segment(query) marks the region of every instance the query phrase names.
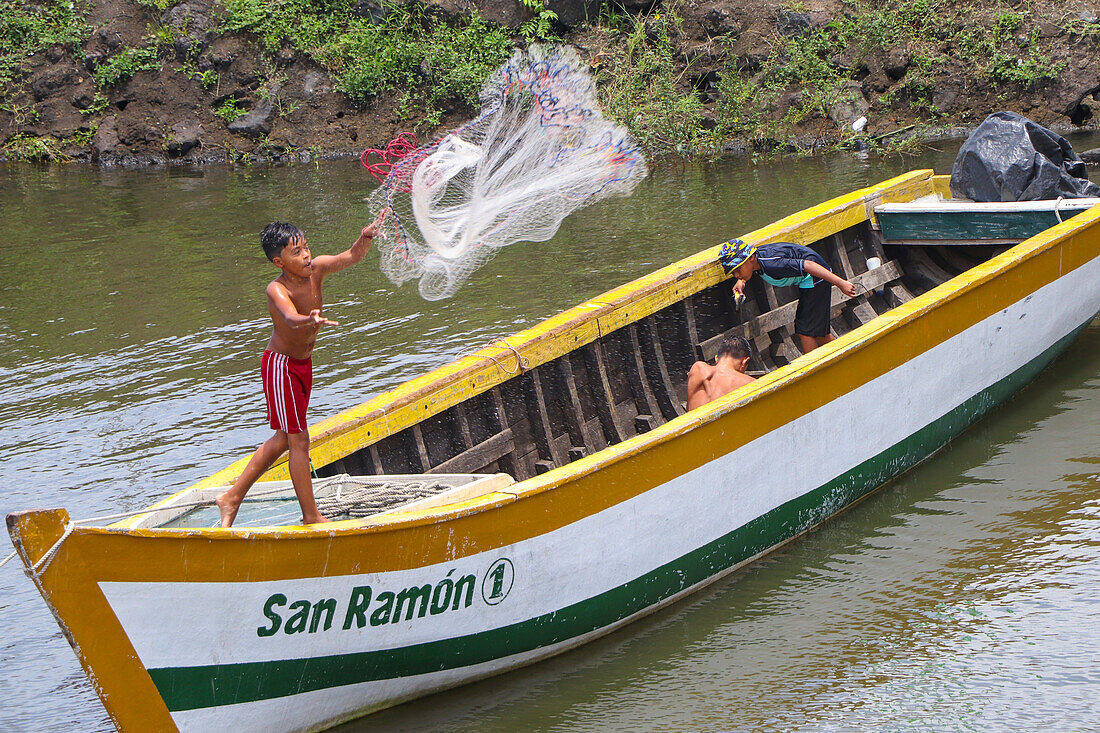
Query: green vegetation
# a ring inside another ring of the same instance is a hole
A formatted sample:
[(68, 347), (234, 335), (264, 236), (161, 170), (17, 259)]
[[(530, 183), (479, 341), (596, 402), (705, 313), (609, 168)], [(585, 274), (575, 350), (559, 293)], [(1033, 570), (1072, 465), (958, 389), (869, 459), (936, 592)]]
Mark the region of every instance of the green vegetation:
[(450, 102), (474, 104), (485, 76), (512, 54), (513, 45), (505, 31), (474, 16), (450, 24), (428, 15), (418, 3), (399, 6), (384, 4), (382, 18), (360, 18), (352, 12), (355, 3), (350, 0), (331, 0), (327, 3), (291, 0), (273, 4), (257, 0), (227, 0), (224, 30), (254, 32), (267, 52), (274, 53), (286, 45), (315, 57), (333, 72), (338, 88), (354, 100), (364, 101), (383, 93), (398, 92), (402, 98), (401, 108), (410, 115), (414, 107), (426, 107), (429, 113), (438, 105)]
[(705, 128), (702, 115), (703, 105), (691, 85), (683, 85), (683, 78), (690, 70), (679, 69), (670, 34), (680, 23), (680, 18), (672, 11), (650, 17), (625, 18), (615, 15), (607, 16), (603, 30), (609, 49), (593, 60), (601, 105), (608, 116), (627, 125), (643, 148), (653, 152), (676, 152), (680, 154), (715, 154), (720, 148), (720, 141), (715, 133)]
[(24, 3), (19, 0), (0, 0), (0, 98), (6, 96), (6, 90), (13, 89), (13, 80), (20, 63), (32, 54), (53, 46), (62, 46), (76, 49), (88, 36), (90, 29), (85, 23), (80, 10), (67, 0), (43, 0), (35, 4)]
[(545, 6), (545, 0), (518, 0), (521, 5), (532, 11), (533, 17), (522, 25), (520, 29), (520, 34), (529, 41), (540, 40), (549, 40), (554, 38), (552, 34), (552, 25), (558, 18), (557, 14)]
[[(745, 55), (745, 37), (710, 37), (705, 45), (685, 38), (679, 11), (684, 0), (662, 0), (657, 12), (636, 17), (607, 1), (586, 36), (601, 102), (607, 115), (628, 125), (642, 145), (654, 154), (717, 155), (729, 141), (743, 142), (752, 151), (800, 150), (812, 152), (852, 142), (857, 135), (842, 122), (868, 100), (873, 121), (891, 113), (932, 123), (945, 115), (937, 106), (946, 79), (959, 92), (958, 78), (1006, 96), (1033, 90), (1058, 77), (1066, 65), (1055, 53), (1055, 43), (1092, 42), (1100, 32), (1100, 23), (1072, 14), (1044, 20), (1063, 40), (1041, 35), (1031, 0), (847, 0), (829, 23), (786, 23)], [(557, 17), (544, 0), (517, 0), (532, 16), (515, 32), (472, 16), (443, 18), (418, 1), (379, 0), (370, 6), (353, 0), (220, 0), (215, 6), (219, 33), (248, 33), (263, 49), (256, 96), (273, 101), (282, 116), (293, 114), (298, 103), (279, 97), (287, 75), (281, 70), (288, 57), (305, 55), (326, 67), (338, 89), (361, 105), (381, 96), (393, 102), (399, 117), (427, 127), (438, 125), (445, 111), (470, 112), (486, 76), (526, 42), (553, 38)], [(0, 108), (18, 125), (34, 124), (39, 116), (32, 104), (16, 104), (15, 90), (25, 89), (20, 67), (32, 55), (61, 45), (80, 62), (91, 31), (82, 12), (90, 0), (0, 0)], [(81, 113), (92, 124), (107, 110), (109, 90), (143, 71), (169, 68), (194, 79), (213, 98), (224, 99), (223, 81), (209, 63), (201, 73), (198, 47), (178, 60), (171, 50), (183, 30), (154, 22), (139, 45), (116, 49), (92, 71), (97, 90), (93, 103)], [(9, 157), (57, 160), (70, 141), (24, 135), (11, 138), (2, 150)], [(246, 113), (245, 104), (232, 97), (212, 111), (227, 123)], [(154, 19), (179, 0), (135, 0)], [(806, 0), (781, 0), (782, 11), (790, 16), (811, 11)], [(863, 142), (894, 145), (905, 136), (881, 135)], [(687, 56), (694, 47), (707, 56), (705, 62)], [(729, 60), (724, 68), (714, 66), (724, 53)]]
[(129, 80), (139, 71), (155, 70), (160, 67), (159, 51), (155, 45), (142, 48), (126, 48), (110, 56), (102, 63), (96, 67), (93, 73), (97, 84), (101, 88), (111, 87)]
[(10, 138), (0, 149), (0, 154), (10, 159), (29, 161), (35, 160), (64, 162), (70, 159), (62, 150), (63, 142), (51, 136), (38, 136), (20, 133)]
[(226, 100), (218, 107), (214, 110), (214, 114), (226, 122), (227, 124), (246, 114), (248, 110), (241, 106), (240, 100), (231, 98)]
[(717, 122), (724, 135), (741, 136), (764, 148), (801, 135), (828, 137), (840, 144), (856, 134), (827, 120), (831, 107), (851, 101), (852, 89), (870, 64), (882, 63), (883, 49), (902, 49), (909, 57), (901, 79), (882, 96), (869, 100), (878, 111), (908, 106), (912, 112), (931, 120), (941, 114), (933, 102), (933, 93), (945, 76), (960, 73), (960, 65), (994, 89), (1015, 85), (1027, 88), (1056, 77), (1065, 65), (1054, 62), (1051, 42), (1040, 39), (1037, 27), (1025, 36), (1020, 35), (1028, 14), (1007, 9), (984, 14), (980, 6), (956, 4), (950, 0), (852, 0), (846, 13), (819, 28), (808, 28), (791, 35), (776, 34), (768, 41), (769, 51), (760, 68), (748, 73), (728, 65), (721, 78)]

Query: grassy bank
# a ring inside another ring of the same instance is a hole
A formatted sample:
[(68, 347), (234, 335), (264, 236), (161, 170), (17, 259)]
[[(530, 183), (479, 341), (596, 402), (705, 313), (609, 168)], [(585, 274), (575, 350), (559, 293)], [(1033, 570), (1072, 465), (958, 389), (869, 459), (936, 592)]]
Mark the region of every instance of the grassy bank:
[[(530, 20), (514, 31), (483, 20), (477, 15), (445, 16), (420, 3), (368, 5), (350, 0), (222, 0), (212, 32), (249, 39), (264, 60), (257, 97), (276, 96), (281, 116), (291, 113), (295, 104), (277, 99), (281, 71), (276, 60), (288, 54), (308, 57), (325, 69), (353, 111), (367, 115), (379, 99), (392, 100), (402, 123), (430, 132), (446, 113), (473, 114), (482, 80), (520, 45), (539, 39), (577, 41), (587, 50), (607, 115), (627, 124), (651, 155), (714, 156), (726, 151), (812, 153), (848, 144), (895, 146), (904, 138), (891, 132), (902, 128), (918, 133), (1003, 107), (1055, 83), (1068, 67), (1067, 47), (1100, 43), (1100, 22), (1082, 13), (1040, 12), (1028, 2), (921, 0), (849, 0), (831, 13), (791, 0), (761, 24), (700, 39), (684, 28), (695, 7), (669, 0), (644, 15), (629, 14), (607, 2), (588, 26), (565, 32), (540, 0), (519, 0), (530, 12)], [(150, 20), (140, 42), (125, 44), (90, 62), (83, 51), (93, 32), (83, 0), (41, 0), (35, 3), (0, 0), (0, 112), (7, 112), (11, 123), (2, 150), (11, 158), (60, 158), (67, 147), (87, 145), (106, 109), (112, 91), (142, 72), (170, 70), (200, 82), (211, 113), (227, 123), (246, 113), (250, 104), (239, 95), (224, 95), (218, 69), (201, 63), (201, 47), (178, 43), (188, 29), (161, 23), (172, 0), (136, 0)], [(27, 59), (60, 50), (88, 68), (95, 81), (95, 98), (81, 110), (88, 123), (65, 139), (32, 131), (39, 111), (27, 99)], [(864, 114), (880, 125), (869, 134), (852, 131), (850, 120)]]

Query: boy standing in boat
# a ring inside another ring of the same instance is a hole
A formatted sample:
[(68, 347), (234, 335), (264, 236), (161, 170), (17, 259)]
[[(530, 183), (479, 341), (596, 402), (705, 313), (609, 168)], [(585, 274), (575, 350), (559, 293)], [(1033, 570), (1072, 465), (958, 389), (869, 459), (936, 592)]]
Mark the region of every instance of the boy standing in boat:
[(749, 279), (759, 270), (763, 279), (774, 286), (798, 285), (799, 293), (794, 329), (800, 340), (803, 354), (833, 340), (830, 330), (831, 285), (835, 285), (846, 295), (853, 298), (856, 293), (854, 284), (833, 273), (820, 256), (810, 248), (792, 243), (775, 243), (752, 246), (734, 238), (723, 245), (719, 255), (719, 260), (727, 274), (733, 274), (738, 279), (732, 288), (736, 296), (740, 296)]
[(714, 367), (703, 361), (695, 361), (688, 374), (687, 410), (693, 410), (755, 380), (745, 372), (751, 355), (748, 342), (743, 337), (728, 335), (720, 342)]
[(303, 512), (303, 522), (307, 524), (329, 521), (317, 511), (310, 474), (309, 443), (306, 414), (312, 383), (312, 353), (320, 326), (339, 324), (323, 317), (322, 283), (325, 275), (345, 269), (363, 259), (375, 234), (374, 224), (365, 227), (353, 245), (338, 255), (312, 257), (304, 233), (295, 225), (273, 221), (260, 232), (261, 245), (269, 260), (283, 272), (266, 289), (269, 312), (273, 322), (273, 332), (262, 357), (261, 373), (269, 423), (275, 434), (257, 448), (243, 471), (231, 487), (216, 497), (223, 527), (231, 527), (247, 491), (284, 451), (289, 451), (288, 466), (295, 492)]

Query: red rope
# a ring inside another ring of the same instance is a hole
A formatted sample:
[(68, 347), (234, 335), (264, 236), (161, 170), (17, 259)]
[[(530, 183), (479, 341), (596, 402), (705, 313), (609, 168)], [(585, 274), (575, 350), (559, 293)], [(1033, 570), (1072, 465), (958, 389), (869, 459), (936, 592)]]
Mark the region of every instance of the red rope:
[[(417, 142), (416, 137), (413, 133), (402, 132), (383, 149), (365, 149), (360, 157), (361, 163), (375, 179), (382, 183), (394, 165), (417, 149)], [(371, 154), (376, 154), (381, 160), (373, 163), (369, 161)]]

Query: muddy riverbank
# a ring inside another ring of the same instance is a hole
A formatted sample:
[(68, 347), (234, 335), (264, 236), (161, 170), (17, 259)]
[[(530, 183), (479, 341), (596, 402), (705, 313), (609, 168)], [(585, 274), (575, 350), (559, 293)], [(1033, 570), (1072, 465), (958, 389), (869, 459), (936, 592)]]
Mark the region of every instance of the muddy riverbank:
[(992, 110), (1011, 109), (1061, 131), (1090, 128), (1100, 87), (1100, 17), (1083, 2), (1059, 0), (1039, 9), (983, 0), (952, 4), (930, 0), (890, 0), (872, 7), (860, 1), (652, 0), (415, 0), (390, 4), (375, 0), (291, 1), (274, 6), (251, 0), (98, 0), (9, 2), (0, 25), (0, 153), (5, 158), (91, 161), (105, 166), (353, 156), (383, 144), (405, 129), (427, 138), (474, 115), (478, 81), (517, 47), (549, 37), (575, 45), (596, 74), (607, 113), (629, 124), (652, 154), (695, 155), (828, 148), (857, 136), (851, 124), (865, 116), (864, 143), (881, 145), (973, 127)]

